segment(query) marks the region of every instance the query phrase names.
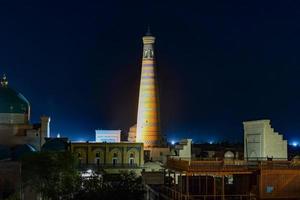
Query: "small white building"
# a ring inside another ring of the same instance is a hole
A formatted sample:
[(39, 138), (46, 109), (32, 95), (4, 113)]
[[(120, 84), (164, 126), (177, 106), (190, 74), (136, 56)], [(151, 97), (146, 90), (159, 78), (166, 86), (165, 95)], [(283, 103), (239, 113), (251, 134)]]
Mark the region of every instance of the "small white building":
[(99, 142), (116, 143), (119, 143), (121, 140), (121, 130), (96, 130), (96, 135), (95, 135), (96, 140), (94, 141)]
[(175, 146), (175, 150), (178, 157), (181, 158), (186, 159), (190, 159), (192, 154), (191, 155), (191, 151), (192, 139), (182, 139), (179, 143), (179, 144)]
[(276, 160), (287, 160), (287, 140), (284, 140), (282, 135), (277, 132), (274, 132), (274, 129), (271, 127), (270, 120), (256, 120), (254, 121), (249, 121), (243, 122), (244, 128), (244, 155), (245, 159), (255, 159), (261, 160), (259, 159), (265, 160), (268, 158)]

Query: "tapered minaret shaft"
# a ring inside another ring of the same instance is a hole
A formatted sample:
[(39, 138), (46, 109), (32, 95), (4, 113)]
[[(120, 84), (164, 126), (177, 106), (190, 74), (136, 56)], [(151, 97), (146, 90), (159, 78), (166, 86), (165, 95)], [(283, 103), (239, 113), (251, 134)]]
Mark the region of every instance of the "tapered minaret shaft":
[(139, 95), (138, 111), (137, 124), (137, 129), (136, 142), (143, 142), (145, 147), (156, 147), (162, 145), (162, 139), (160, 131), (159, 106), (158, 93), (158, 89), (155, 65), (154, 50), (155, 37), (151, 35), (149, 31), (143, 38), (143, 43), (144, 45), (143, 50), (143, 54), (141, 75)]

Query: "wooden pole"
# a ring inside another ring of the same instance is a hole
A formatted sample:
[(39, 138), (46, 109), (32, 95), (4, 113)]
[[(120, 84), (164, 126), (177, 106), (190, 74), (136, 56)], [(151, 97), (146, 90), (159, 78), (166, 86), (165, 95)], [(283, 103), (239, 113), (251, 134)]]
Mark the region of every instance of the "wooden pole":
[(186, 193), (188, 198), (189, 194), (189, 178), (187, 177), (189, 177), (187, 173), (186, 174)]
[(213, 190), (214, 188), (214, 199), (216, 199), (216, 184), (215, 177), (213, 177), (213, 182), (214, 186)]
[(182, 175), (180, 172), (180, 195), (179, 199), (182, 199), (182, 196), (183, 190), (182, 186), (183, 182)]
[(222, 177), (222, 200), (225, 200), (225, 187), (224, 174)]
[(205, 188), (206, 192), (206, 196), (208, 194), (207, 183), (207, 175), (205, 176), (206, 180), (206, 184)]
[(199, 191), (198, 189), (198, 194), (201, 195), (201, 175), (199, 175), (198, 178), (199, 181), (198, 182), (199, 186), (198, 184)]

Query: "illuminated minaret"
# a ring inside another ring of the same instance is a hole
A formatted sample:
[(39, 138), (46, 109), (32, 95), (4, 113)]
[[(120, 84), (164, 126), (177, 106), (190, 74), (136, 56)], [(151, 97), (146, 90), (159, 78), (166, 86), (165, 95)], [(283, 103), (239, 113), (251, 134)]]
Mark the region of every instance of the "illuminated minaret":
[(149, 29), (147, 33), (143, 38), (143, 43), (144, 45), (143, 50), (143, 54), (141, 75), (139, 95), (138, 112), (137, 121), (137, 125), (136, 142), (144, 142), (144, 147), (158, 147), (162, 145), (162, 139), (160, 131), (159, 107), (158, 88), (156, 77), (155, 61), (154, 50), (155, 37), (151, 35)]

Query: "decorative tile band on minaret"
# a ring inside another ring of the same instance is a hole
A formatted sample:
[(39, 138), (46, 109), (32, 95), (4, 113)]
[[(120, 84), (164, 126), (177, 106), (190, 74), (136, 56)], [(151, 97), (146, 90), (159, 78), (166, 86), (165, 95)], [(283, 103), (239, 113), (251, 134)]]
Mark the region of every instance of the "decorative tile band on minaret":
[(158, 88), (156, 77), (155, 61), (154, 54), (154, 49), (155, 37), (151, 35), (149, 29), (148, 32), (143, 38), (143, 45), (144, 43), (143, 51), (143, 55), (141, 75), (139, 95), (138, 111), (137, 124), (137, 130), (136, 141), (144, 143), (144, 147), (154, 147), (161, 146), (162, 142), (162, 139), (160, 131), (159, 107)]

